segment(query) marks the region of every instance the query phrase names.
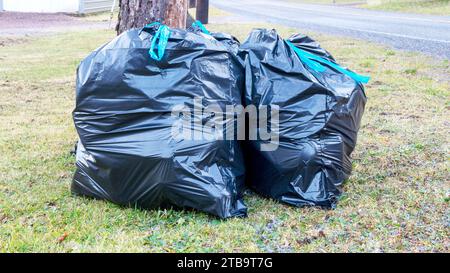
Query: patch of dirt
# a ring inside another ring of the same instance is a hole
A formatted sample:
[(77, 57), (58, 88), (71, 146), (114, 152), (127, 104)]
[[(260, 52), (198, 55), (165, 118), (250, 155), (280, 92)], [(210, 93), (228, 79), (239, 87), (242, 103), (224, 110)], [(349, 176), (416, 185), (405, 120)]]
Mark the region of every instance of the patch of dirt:
[[(26, 42), (28, 40), (25, 38), (7, 37), (0, 37), (0, 47), (8, 46), (14, 44), (18, 44)], [(1, 55), (0, 57), (0, 61), (2, 59)]]
[(33, 13), (11, 12), (0, 12), (0, 25), (2, 26), (2, 30), (8, 29), (23, 28), (42, 28), (53, 27), (58, 25), (60, 26), (78, 24), (83, 24), (84, 22), (71, 15), (63, 13)]
[(450, 85), (450, 76), (449, 78), (450, 72), (450, 65), (447, 65), (447, 67), (444, 67), (441, 62), (440, 64), (437, 60), (432, 59), (434, 60), (430, 60), (435, 64), (435, 66), (440, 68), (441, 69), (436, 69), (432, 71), (429, 70), (425, 71), (420, 71), (419, 74), (434, 80), (441, 83), (445, 83), (449, 85)]
[(60, 13), (40, 13), (6, 12), (0, 12), (0, 36), (9, 36), (7, 37), (16, 36), (33, 36), (47, 33), (71, 30), (96, 29), (104, 29), (108, 28), (108, 22), (98, 22), (83, 20), (82, 17), (75, 16), (74, 14)]

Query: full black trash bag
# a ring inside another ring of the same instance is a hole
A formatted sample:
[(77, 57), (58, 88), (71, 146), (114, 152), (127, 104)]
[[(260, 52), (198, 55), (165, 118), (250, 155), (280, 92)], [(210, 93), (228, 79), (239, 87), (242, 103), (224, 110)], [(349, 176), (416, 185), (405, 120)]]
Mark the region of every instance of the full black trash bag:
[[(229, 51), (236, 55), (239, 53), (240, 43), (237, 38), (227, 33), (217, 32), (211, 32), (205, 28), (205, 26), (199, 21), (195, 21), (192, 25), (188, 30), (193, 32), (206, 34), (211, 36), (218, 41), (220, 41), (223, 45), (227, 47)], [(239, 57), (238, 60), (242, 60)]]
[[(72, 185), (72, 193), (107, 200), (122, 205), (146, 208), (176, 207), (197, 209), (224, 218), (239, 216), (246, 216), (247, 210), (241, 198), (244, 184), (244, 164), (241, 150), (237, 141), (214, 140), (174, 139), (171, 134), (173, 124), (190, 115), (172, 116), (171, 111), (175, 105), (184, 105), (192, 109), (193, 97), (202, 98), (203, 105), (215, 103), (222, 107), (226, 105), (240, 105), (244, 82), (242, 62), (229, 47), (238, 48), (237, 41), (223, 37), (221, 41), (208, 34), (172, 28), (166, 44), (160, 43), (161, 37), (156, 40), (162, 25), (152, 24), (144, 28), (129, 30), (95, 51), (82, 61), (77, 71), (76, 107), (72, 114), (80, 140), (77, 151), (76, 171)], [(149, 49), (154, 41), (159, 43), (158, 51), (152, 51), (160, 60), (150, 58)], [(206, 122), (211, 118), (192, 113), (190, 118)], [(162, 56), (159, 48), (166, 46)]]
[[(245, 59), (246, 73), (246, 104), (259, 106), (266, 105), (274, 105), (279, 107), (279, 145), (275, 151), (261, 151), (261, 144), (268, 142), (260, 139), (249, 141), (246, 150), (248, 184), (259, 193), (283, 202), (296, 206), (314, 205), (324, 207), (334, 207), (341, 192), (341, 185), (349, 177), (351, 170), (351, 162), (350, 155), (355, 147), (358, 132), (366, 101), (365, 90), (359, 81), (366, 82), (368, 78), (358, 75), (335, 64), (333, 57), (317, 43), (309, 37), (298, 34), (285, 41), (277, 35), (275, 30), (256, 29), (241, 46), (241, 56)], [(314, 56), (322, 58), (321, 63), (310, 59)]]

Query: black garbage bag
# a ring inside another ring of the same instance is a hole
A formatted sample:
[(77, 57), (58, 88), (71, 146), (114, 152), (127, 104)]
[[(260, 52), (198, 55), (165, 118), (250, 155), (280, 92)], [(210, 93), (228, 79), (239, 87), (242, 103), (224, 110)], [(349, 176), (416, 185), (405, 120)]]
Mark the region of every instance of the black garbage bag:
[(358, 132), (366, 101), (364, 89), (361, 83), (368, 81), (368, 77), (358, 75), (337, 65), (332, 56), (311, 38), (298, 34), (285, 41), (277, 35), (275, 30), (255, 29), (241, 47), (241, 56), (245, 59), (246, 73), (246, 105), (255, 105), (258, 109), (264, 105), (278, 109), (278, 128), (268, 128), (278, 135), (278, 144), (276, 149), (261, 151), (261, 145), (274, 140), (263, 140), (259, 138), (249, 142), (246, 147), (247, 175), (247, 182), (258, 193), (295, 206), (314, 205), (324, 207), (334, 207), (341, 192), (341, 185), (349, 177), (351, 170), (351, 162), (350, 155), (355, 147)]
[(239, 51), (240, 43), (237, 38), (227, 33), (219, 32), (210, 32), (200, 21), (196, 21), (190, 26), (189, 31), (200, 33), (203, 33), (211, 36), (218, 41), (219, 41), (224, 45), (232, 52), (237, 55)]
[[(229, 47), (239, 48), (236, 40), (224, 38), (220, 41), (209, 35), (189, 30), (171, 29), (159, 24), (150, 24), (144, 28), (129, 30), (95, 51), (82, 61), (77, 71), (76, 107), (72, 114), (80, 140), (77, 151), (76, 171), (72, 185), (72, 193), (111, 201), (118, 204), (148, 209), (170, 207), (191, 208), (210, 213), (221, 218), (246, 216), (247, 210), (242, 200), (242, 188), (244, 184), (244, 164), (241, 150), (237, 141), (192, 137), (193, 133), (202, 133), (202, 128), (195, 127), (194, 120), (204, 124), (216, 118), (206, 113), (192, 111), (196, 99), (200, 99), (203, 107), (213, 104), (225, 109), (225, 105), (240, 105), (244, 82), (242, 62)], [(187, 137), (178, 137), (182, 134), (173, 124), (193, 126)], [(186, 107), (189, 111), (172, 112), (178, 106)]]

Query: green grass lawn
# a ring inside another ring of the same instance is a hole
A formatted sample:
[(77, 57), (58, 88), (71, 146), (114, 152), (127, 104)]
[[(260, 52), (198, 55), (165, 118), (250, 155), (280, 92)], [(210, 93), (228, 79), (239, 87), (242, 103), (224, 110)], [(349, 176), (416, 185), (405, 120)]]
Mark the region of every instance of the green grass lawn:
[[(345, 186), (345, 192), (336, 210), (324, 210), (313, 208), (294, 208), (251, 194), (244, 197), (249, 209), (249, 218), (222, 221), (202, 213), (171, 210), (148, 211), (120, 207), (107, 202), (72, 196), (69, 191), (75, 160), (70, 151), (77, 138), (71, 117), (75, 94), (75, 71), (80, 60), (97, 47), (114, 37), (114, 31), (93, 30), (86, 32), (74, 32), (11, 42), (0, 48), (0, 252), (182, 252), (291, 251), (295, 252), (314, 251), (372, 251), (376, 252), (421, 251), (449, 251), (449, 182), (448, 145), (450, 70), (448, 61), (437, 60), (413, 53), (399, 52), (366, 42), (321, 35), (313, 35), (343, 64), (363, 74), (370, 74), (373, 79), (367, 87), (368, 103), (354, 157), (354, 172)], [(251, 29), (251, 25), (207, 25), (210, 30), (231, 32), (243, 40)], [(297, 30), (278, 27), (280, 33), (286, 37)]]
[(274, 0), (277, 1), (281, 1), (296, 2), (300, 3), (317, 4), (348, 4), (361, 3), (366, 1), (364, 0)]
[(351, 6), (371, 9), (376, 10), (380, 10), (413, 13), (424, 14), (439, 15), (450, 16), (450, 0), (334, 0), (279, 0), (277, 1), (284, 1), (301, 3), (318, 4), (335, 4), (342, 5), (355, 4)]
[(401, 12), (438, 15), (450, 16), (450, 0), (379, 0), (375, 1), (371, 1), (367, 4), (362, 6), (362, 7), (371, 9)]

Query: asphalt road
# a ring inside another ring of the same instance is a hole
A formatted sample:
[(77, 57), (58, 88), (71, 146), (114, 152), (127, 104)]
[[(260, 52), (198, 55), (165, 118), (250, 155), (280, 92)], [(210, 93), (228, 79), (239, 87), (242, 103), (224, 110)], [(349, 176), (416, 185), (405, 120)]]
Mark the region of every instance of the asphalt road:
[(241, 16), (250, 17), (255, 20), (284, 25), (312, 31), (352, 37), (372, 41), (391, 46), (398, 49), (417, 51), (441, 58), (450, 59), (450, 16), (433, 16), (398, 13), (367, 10), (344, 6), (302, 4), (287, 2), (280, 0), (210, 0), (211, 4), (221, 9)]

